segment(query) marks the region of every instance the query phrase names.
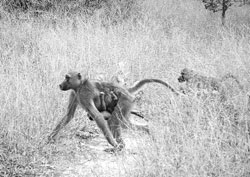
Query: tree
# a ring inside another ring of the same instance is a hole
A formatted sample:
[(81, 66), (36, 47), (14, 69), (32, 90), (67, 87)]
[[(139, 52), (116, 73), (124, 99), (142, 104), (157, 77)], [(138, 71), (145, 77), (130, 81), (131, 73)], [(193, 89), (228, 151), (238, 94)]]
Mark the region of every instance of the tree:
[(234, 5), (239, 6), (244, 5), (246, 4), (248, 0), (202, 0), (202, 1), (204, 4), (205, 8), (215, 13), (215, 12), (222, 11), (221, 17), (222, 21), (222, 25), (224, 25), (225, 24), (226, 12), (228, 9), (230, 7)]

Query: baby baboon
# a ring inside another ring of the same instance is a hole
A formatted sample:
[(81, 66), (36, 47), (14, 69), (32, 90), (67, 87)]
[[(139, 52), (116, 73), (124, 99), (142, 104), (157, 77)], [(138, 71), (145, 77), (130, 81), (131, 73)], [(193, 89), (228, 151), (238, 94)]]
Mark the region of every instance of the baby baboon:
[(115, 110), (113, 109), (111, 109), (110, 104), (108, 108), (106, 105), (105, 101), (106, 99), (108, 103), (112, 103), (112, 104), (114, 108), (117, 104), (118, 100), (117, 94), (116, 96), (115, 93), (112, 91), (109, 92), (111, 93), (105, 92), (100, 92), (100, 109), (98, 109), (100, 112), (105, 111), (107, 111), (111, 113)]
[[(103, 112), (106, 111), (110, 113), (111, 114), (112, 114), (118, 102), (118, 98), (113, 91), (109, 91), (111, 92), (109, 93), (100, 92), (100, 107), (98, 109), (99, 112)], [(134, 110), (131, 110), (131, 114), (133, 114), (143, 119), (144, 119), (144, 117), (142, 113)], [(106, 106), (105, 99), (108, 103), (112, 103), (108, 105), (110, 106), (108, 107)], [(92, 119), (88, 113), (87, 115), (91, 121), (93, 121), (93, 117)], [(105, 120), (108, 120), (109, 117), (105, 117)]]
[(198, 90), (205, 89), (209, 92), (212, 93), (210, 92), (216, 91), (221, 94), (224, 94), (224, 88), (222, 82), (229, 78), (231, 78), (235, 80), (241, 90), (242, 88), (242, 87), (240, 83), (236, 77), (231, 74), (228, 74), (219, 79), (212, 77), (203, 76), (197, 73), (196, 73), (192, 70), (185, 68), (181, 71), (181, 75), (178, 79), (179, 83), (186, 82), (186, 87), (183, 91), (184, 93), (187, 92), (198, 89)]
[[(108, 92), (104, 93), (105, 92), (100, 92), (100, 106), (97, 108), (99, 112), (103, 112), (107, 111), (111, 115), (114, 110), (114, 108), (117, 104), (118, 100), (117, 96), (112, 92), (114, 91), (110, 91), (108, 94)], [(87, 115), (92, 122), (93, 120), (93, 119), (88, 113)], [(109, 104), (110, 103), (108, 108), (107, 105), (106, 107), (105, 99)], [(105, 117), (105, 120), (107, 120), (111, 117)], [(111, 104), (112, 106), (111, 108), (110, 106)]]
[(113, 109), (114, 111), (116, 105), (120, 104), (122, 115), (126, 119), (122, 119), (123, 123), (128, 124), (124, 127), (132, 127), (145, 130), (144, 128), (133, 125), (132, 124), (129, 119), (129, 115), (132, 114), (136, 115), (143, 118), (143, 116), (138, 112), (132, 110), (134, 103), (134, 98), (132, 94), (139, 90), (141, 87), (148, 83), (153, 83), (151, 82), (159, 83), (165, 86), (171, 90), (174, 94), (179, 95), (179, 93), (172, 87), (167, 83), (161, 80), (157, 79), (144, 79), (140, 81), (137, 84), (131, 88), (125, 89), (119, 85), (117, 85), (113, 83), (101, 82), (102, 83), (98, 82), (96, 84), (96, 88), (98, 88), (98, 90), (108, 94), (110, 92), (115, 95), (118, 99), (117, 103), (112, 102), (112, 99), (105, 100), (106, 105), (107, 109), (110, 113), (113, 113)]
[[(107, 140), (110, 144), (116, 148), (119, 148), (119, 143), (122, 143), (120, 127), (129, 127), (138, 129), (142, 129), (148, 131), (147, 126), (143, 126), (133, 125), (129, 119), (130, 114), (133, 106), (133, 97), (131, 94), (135, 92), (145, 84), (153, 82), (160, 83), (164, 85), (169, 88), (173, 92), (178, 95), (178, 93), (171, 86), (164, 82), (160, 80), (156, 79), (145, 79), (136, 84), (134, 87), (128, 89), (128, 90), (121, 87), (112, 83), (102, 82), (92, 82), (87, 79), (82, 79), (81, 74), (76, 72), (70, 72), (65, 76), (65, 80), (59, 85), (61, 90), (65, 91), (68, 90), (73, 90), (70, 95), (68, 108), (67, 113), (63, 118), (57, 125), (49, 137), (49, 141), (54, 139), (58, 133), (73, 117), (78, 104), (95, 120), (98, 126), (102, 131)], [(103, 108), (101, 101), (102, 94), (100, 94), (101, 92), (105, 93), (104, 96), (106, 110), (108, 110), (111, 112), (105, 111), (100, 112), (97, 110), (102, 110)], [(105, 96), (106, 93), (110, 93), (113, 92), (117, 98), (117, 102), (113, 99)], [(120, 112), (121, 116), (115, 115), (112, 114), (119, 114)], [(111, 116), (116, 118), (110, 118)], [(114, 139), (115, 136), (116, 142)], [(108, 121), (104, 120), (107, 119)]]

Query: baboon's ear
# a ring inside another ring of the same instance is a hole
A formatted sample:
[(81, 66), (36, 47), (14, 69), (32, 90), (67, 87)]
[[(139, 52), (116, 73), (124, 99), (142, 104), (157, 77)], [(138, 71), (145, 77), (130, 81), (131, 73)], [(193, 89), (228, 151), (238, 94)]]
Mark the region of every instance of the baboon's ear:
[(77, 74), (78, 78), (79, 79), (83, 78), (82, 77), (80, 73)]

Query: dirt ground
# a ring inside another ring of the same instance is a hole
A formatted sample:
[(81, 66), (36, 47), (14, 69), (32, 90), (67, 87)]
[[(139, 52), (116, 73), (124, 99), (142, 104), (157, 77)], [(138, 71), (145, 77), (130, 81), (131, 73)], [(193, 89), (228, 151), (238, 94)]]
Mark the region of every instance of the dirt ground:
[(91, 138), (85, 138), (86, 133), (79, 135), (79, 132), (75, 134), (72, 138), (61, 138), (59, 142), (55, 144), (57, 151), (55, 154), (55, 157), (51, 163), (51, 167), (53, 168), (53, 176), (68, 177), (82, 177), (86, 176), (90, 177), (95, 176), (102, 177), (123, 176), (127, 176), (138, 169), (143, 163), (143, 156), (141, 155), (141, 151), (146, 144), (149, 143), (149, 135), (141, 132), (134, 132), (129, 130), (125, 130), (123, 134), (124, 140), (126, 144), (125, 149), (120, 152), (113, 154), (106, 152), (105, 149), (111, 148), (104, 137), (101, 133), (93, 133)]

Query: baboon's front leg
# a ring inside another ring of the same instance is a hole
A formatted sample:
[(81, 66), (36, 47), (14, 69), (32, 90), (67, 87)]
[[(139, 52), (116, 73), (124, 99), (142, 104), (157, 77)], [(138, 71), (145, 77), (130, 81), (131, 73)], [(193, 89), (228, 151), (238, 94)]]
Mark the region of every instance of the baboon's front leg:
[(114, 139), (112, 134), (108, 126), (107, 122), (104, 118), (104, 117), (97, 109), (94, 104), (93, 100), (91, 100), (91, 103), (87, 106), (86, 107), (87, 110), (89, 114), (96, 122), (98, 127), (100, 128), (108, 142), (113, 146), (116, 148), (117, 146), (118, 148), (118, 145)]
[[(105, 93), (104, 92), (100, 92), (100, 97), (99, 95), (100, 102), (100, 106), (99, 110), (98, 108), (99, 112), (104, 112), (102, 111), (106, 112), (106, 108), (105, 97), (104, 99)], [(93, 121), (93, 119), (89, 114), (88, 112), (87, 114), (87, 118), (88, 116), (89, 120)], [(105, 116), (104, 115), (105, 119), (106, 120), (107, 120)]]
[(69, 101), (67, 109), (67, 113), (60, 121), (57, 125), (55, 129), (52, 132), (48, 138), (49, 141), (53, 141), (60, 130), (70, 122), (74, 116), (74, 114), (76, 110), (78, 103), (78, 102), (75, 92), (72, 91), (69, 98)]

